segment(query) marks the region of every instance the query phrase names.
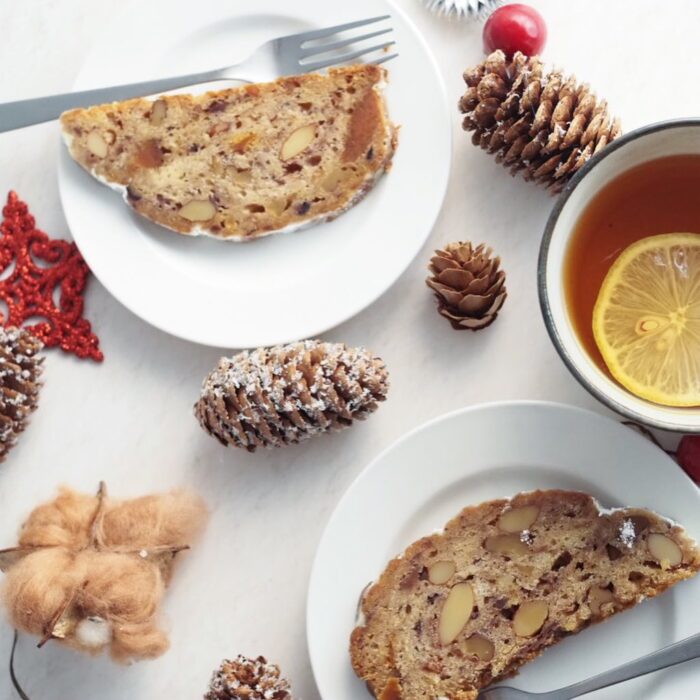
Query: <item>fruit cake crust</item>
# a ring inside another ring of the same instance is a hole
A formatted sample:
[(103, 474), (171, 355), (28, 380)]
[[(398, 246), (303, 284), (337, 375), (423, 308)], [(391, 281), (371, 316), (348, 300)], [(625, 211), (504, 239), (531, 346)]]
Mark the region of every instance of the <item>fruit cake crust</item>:
[(72, 157), (98, 180), (121, 192), (127, 204), (143, 216), (180, 233), (239, 241), (301, 228), (335, 218), (362, 199), (391, 164), (398, 132), (388, 119), (382, 93), (387, 71), (374, 65), (359, 65), (330, 70), (328, 76), (312, 74), (282, 78), (270, 83), (250, 85), (198, 95), (170, 95), (153, 100), (141, 98), (67, 112), (61, 118), (63, 136)]
[[(700, 571), (700, 551), (681, 527), (647, 510), (632, 508), (603, 511), (593, 498), (583, 493), (551, 490), (528, 493), (467, 508), (447, 524), (442, 532), (420, 539), (388, 564), (377, 583), (370, 587), (361, 601), (361, 621), (351, 635), (350, 650), (353, 668), (377, 700), (475, 700), (482, 687), (516, 674), (519, 667), (559, 640), (653, 596)], [(475, 603), (470, 617), (452, 643), (440, 643), (442, 610), (453, 586), (469, 582)], [(515, 618), (523, 603), (537, 605), (545, 600), (548, 613), (539, 630), (529, 636), (514, 634)], [(501, 514), (529, 507), (536, 509), (538, 518), (526, 529), (518, 533), (504, 533), (499, 526)], [(678, 564), (659, 563), (649, 551), (650, 535), (669, 537), (677, 546), (683, 560)], [(485, 547), (487, 539), (514, 535), (523, 545), (518, 553), (490, 552)], [(431, 577), (435, 562), (453, 562), (456, 570), (447, 582), (433, 583)], [(485, 652), (474, 653), (468, 642), (479, 637), (488, 640)]]

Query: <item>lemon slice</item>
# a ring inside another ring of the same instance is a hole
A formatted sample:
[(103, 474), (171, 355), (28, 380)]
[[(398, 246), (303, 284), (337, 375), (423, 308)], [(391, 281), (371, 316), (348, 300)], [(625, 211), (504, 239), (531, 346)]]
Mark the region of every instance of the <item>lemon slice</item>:
[(606, 364), (617, 381), (632, 393), (646, 400), (669, 406), (700, 406), (700, 235), (689, 233), (670, 233), (643, 238), (626, 248), (611, 267), (601, 287), (593, 312), (593, 330), (595, 339)]

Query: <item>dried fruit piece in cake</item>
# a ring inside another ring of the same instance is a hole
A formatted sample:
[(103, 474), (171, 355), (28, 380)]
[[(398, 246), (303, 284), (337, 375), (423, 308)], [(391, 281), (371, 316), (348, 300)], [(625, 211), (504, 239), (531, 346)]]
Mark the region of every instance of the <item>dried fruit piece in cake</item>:
[(198, 95), (165, 95), (154, 101), (142, 98), (67, 112), (60, 117), (64, 137), (73, 158), (98, 179), (122, 192), (127, 203), (142, 215), (170, 229), (189, 235), (204, 234), (227, 240), (244, 240), (332, 219), (359, 201), (390, 166), (396, 142), (396, 130), (388, 119), (382, 93), (387, 71), (374, 65), (358, 65), (331, 70), (327, 75), (312, 74), (282, 78), (272, 83), (251, 85)]
[(463, 510), (442, 532), (419, 540), (388, 565), (377, 583), (368, 589), (361, 604), (364, 622), (352, 632), (351, 653), (354, 670), (378, 700), (433, 700), (438, 697), (454, 700), (475, 700), (481, 688), (516, 673), (519, 667), (564, 637), (660, 593), (681, 580), (694, 576), (700, 569), (700, 551), (683, 529), (651, 511), (631, 508), (603, 511), (592, 497), (582, 493), (551, 490), (521, 494), (510, 500), (493, 501)]

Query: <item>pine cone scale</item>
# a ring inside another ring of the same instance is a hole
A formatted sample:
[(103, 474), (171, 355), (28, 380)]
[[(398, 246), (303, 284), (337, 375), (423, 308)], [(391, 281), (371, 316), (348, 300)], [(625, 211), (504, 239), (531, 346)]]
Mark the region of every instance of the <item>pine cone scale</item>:
[(512, 144), (530, 132), (530, 126), (524, 116), (512, 124), (505, 133), (505, 141)]
[(463, 297), (458, 306), (459, 311), (463, 314), (469, 316), (484, 314), (492, 304), (493, 298), (489, 296), (485, 296), (469, 294), (469, 295)]
[(531, 135), (548, 132), (553, 113), (553, 104), (549, 101), (542, 101), (535, 111), (534, 118), (530, 132)]
[(440, 255), (436, 255), (433, 259), (433, 266), (438, 272), (442, 272), (449, 269), (461, 269), (458, 261)]
[(490, 98), (494, 98), (498, 100), (499, 105), (506, 96), (508, 91), (505, 81), (500, 76), (493, 74), (484, 77), (475, 88), (470, 88), (476, 100), (481, 101)]
[(540, 103), (542, 93), (540, 81), (536, 80), (526, 86), (525, 87), (522, 97), (520, 99), (520, 105), (523, 112), (534, 112)]
[(449, 305), (457, 307), (463, 295), (460, 292), (435, 282), (435, 281), (428, 279), (427, 282), (428, 286)]
[(469, 286), (468, 290), (470, 295), (475, 296), (481, 296), (488, 295), (489, 297), (493, 295), (495, 285), (489, 277), (476, 278)]
[(467, 289), (469, 285), (474, 279), (474, 275), (466, 269), (461, 269), (449, 268), (438, 275), (437, 280), (444, 285), (448, 287), (451, 287), (459, 291)]
[(606, 142), (610, 131), (610, 125), (606, 115), (600, 113), (595, 115), (588, 126), (583, 133), (580, 140), (581, 145), (585, 147), (591, 143)]
[(499, 105), (499, 102), (497, 98), (488, 98), (479, 102), (473, 111), (473, 119), (476, 125), (481, 128), (489, 128), (497, 122), (497, 113)]

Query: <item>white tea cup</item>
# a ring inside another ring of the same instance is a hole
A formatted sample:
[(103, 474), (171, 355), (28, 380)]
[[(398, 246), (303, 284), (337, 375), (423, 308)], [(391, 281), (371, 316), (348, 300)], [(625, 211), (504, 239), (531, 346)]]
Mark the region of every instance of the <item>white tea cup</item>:
[[(657, 123), (633, 131), (618, 138), (587, 163), (566, 186), (549, 217), (541, 247), (538, 268), (538, 287), (541, 307), (547, 329), (558, 353), (573, 375), (588, 391), (611, 409), (635, 421), (660, 429), (690, 433), (700, 433), (700, 407), (675, 407), (660, 405), (643, 399), (628, 391), (602, 370), (579, 340), (566, 299), (564, 273), (568, 250), (577, 223), (591, 201), (610, 182), (623, 173), (643, 163), (665, 157), (677, 155), (700, 155), (700, 118)], [(700, 199), (700, 182), (697, 193)]]

